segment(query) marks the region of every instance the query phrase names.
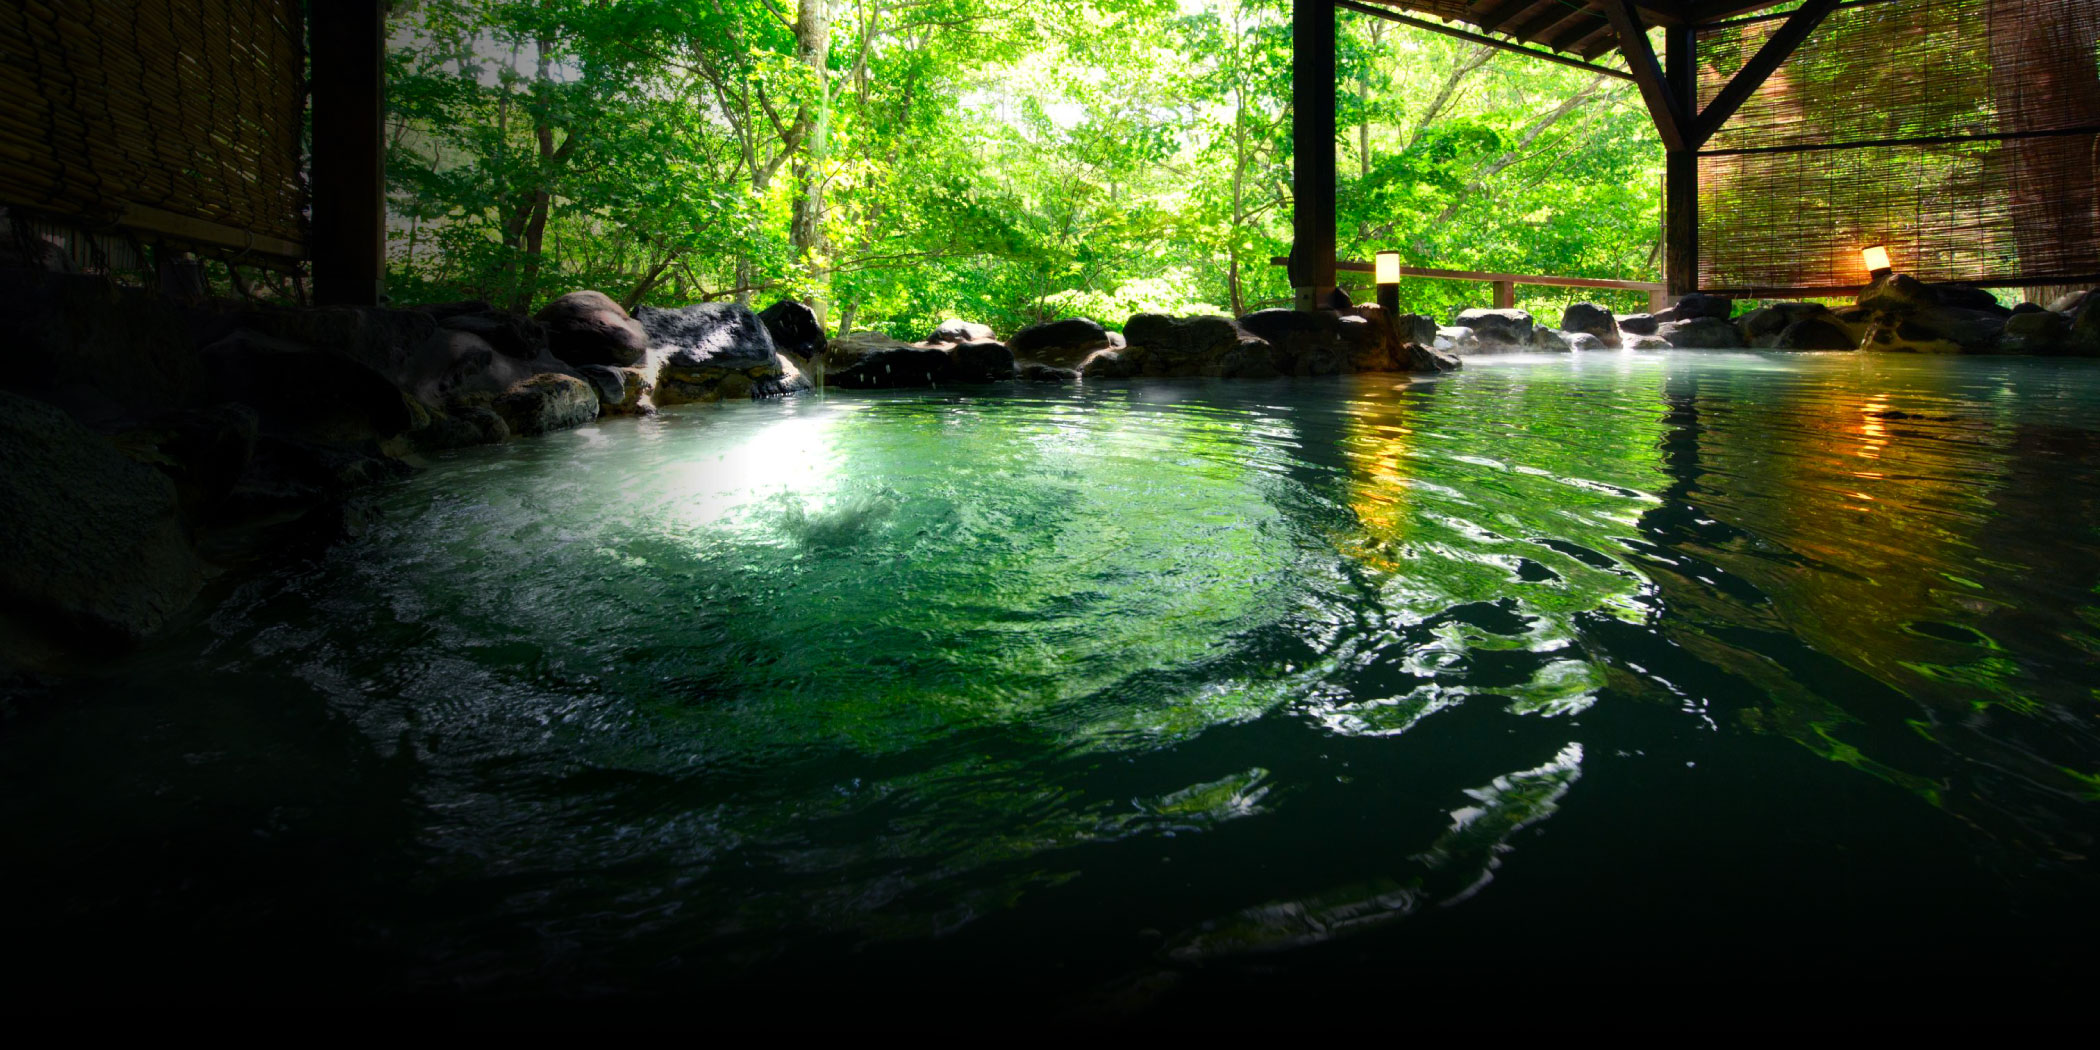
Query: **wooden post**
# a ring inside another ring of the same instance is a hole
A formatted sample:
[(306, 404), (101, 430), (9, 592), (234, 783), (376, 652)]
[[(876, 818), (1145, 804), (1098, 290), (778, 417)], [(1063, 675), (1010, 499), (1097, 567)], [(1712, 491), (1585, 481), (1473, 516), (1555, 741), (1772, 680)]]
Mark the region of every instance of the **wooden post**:
[(1494, 309), (1514, 309), (1516, 304), (1515, 281), (1493, 281)]
[(1292, 68), (1293, 217), (1293, 279), (1298, 310), (1325, 309), (1336, 284), (1336, 131), (1337, 123), (1336, 46), (1336, 11), (1331, 0), (1292, 0), (1293, 51)]
[(373, 306), (380, 301), (384, 275), (385, 245), (384, 161), (384, 25), (382, 0), (312, 0), (309, 6), (313, 139), (309, 185), (312, 196), (311, 248), (316, 302), (325, 305)]
[[(1698, 192), (1698, 140), (1682, 141), (1666, 151), (1665, 198), (1665, 279), (1670, 296), (1681, 296), (1697, 290), (1699, 257)], [(1680, 115), (1698, 112), (1694, 30), (1685, 24), (1665, 27), (1665, 75), (1670, 95)]]

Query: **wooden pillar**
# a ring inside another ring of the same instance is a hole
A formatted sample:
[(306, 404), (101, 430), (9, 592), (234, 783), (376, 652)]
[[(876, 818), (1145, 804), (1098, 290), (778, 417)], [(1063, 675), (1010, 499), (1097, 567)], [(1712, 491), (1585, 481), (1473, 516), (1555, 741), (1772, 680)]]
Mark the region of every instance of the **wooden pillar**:
[(1298, 310), (1324, 309), (1336, 284), (1336, 133), (1337, 123), (1336, 46), (1336, 11), (1331, 0), (1293, 0), (1292, 119), (1293, 168), (1293, 279)]
[(326, 305), (372, 306), (381, 300), (385, 258), (384, 139), (384, 34), (383, 0), (312, 0), (309, 7), (313, 141), (309, 186), (312, 197), (312, 233), (310, 242), (316, 302)]
[(1493, 285), (1494, 309), (1514, 309), (1516, 304), (1515, 287), (1515, 281), (1494, 281)]
[[(1666, 150), (1665, 191), (1665, 279), (1670, 296), (1680, 296), (1697, 290), (1699, 250), (1698, 141), (1697, 137)], [(1693, 30), (1685, 25), (1665, 26), (1665, 74), (1668, 90), (1680, 114), (1699, 113)]]

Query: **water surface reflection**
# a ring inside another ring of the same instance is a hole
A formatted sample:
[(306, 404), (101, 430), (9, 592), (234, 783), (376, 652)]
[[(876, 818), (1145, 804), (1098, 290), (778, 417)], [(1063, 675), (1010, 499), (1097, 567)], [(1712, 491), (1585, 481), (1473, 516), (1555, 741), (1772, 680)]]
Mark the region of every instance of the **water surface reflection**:
[[(1, 742), (19, 783), (69, 800), (15, 825), (13, 847), (51, 860), (32, 889), (62, 899), (83, 868), (210, 828), (252, 823), (343, 842), (366, 862), (341, 868), (271, 851), (227, 853), (270, 879), (227, 879), (182, 849), (68, 913), (134, 929), (146, 913), (280, 914), (284, 886), (339, 903), (329, 939), (362, 945), (384, 994), (657, 994), (840, 974), (876, 983), (919, 966), (993, 961), (1069, 1004), (1117, 987), (1147, 1009), (1253, 964), (1308, 975), (1340, 944), (1380, 966), (1424, 952), (1555, 953), (1583, 928), (1632, 952), (1763, 943), (1782, 930), (1823, 943), (1896, 944), (1906, 915), (2012, 937), (2071, 920), (2035, 906), (2026, 879), (2084, 887), (2095, 819), (2100, 371), (2072, 363), (1822, 355), (1598, 354), (1493, 361), (1442, 378), (1091, 385), (1075, 392), (879, 394), (692, 409), (449, 457), (388, 495), (382, 524), (322, 562), (244, 583), (188, 635), (111, 673), (96, 704), (40, 720)], [(106, 782), (81, 775), (123, 738), (139, 773)], [(316, 750), (317, 726), (353, 729), (357, 746)], [(234, 724), (240, 747), (194, 747)]]

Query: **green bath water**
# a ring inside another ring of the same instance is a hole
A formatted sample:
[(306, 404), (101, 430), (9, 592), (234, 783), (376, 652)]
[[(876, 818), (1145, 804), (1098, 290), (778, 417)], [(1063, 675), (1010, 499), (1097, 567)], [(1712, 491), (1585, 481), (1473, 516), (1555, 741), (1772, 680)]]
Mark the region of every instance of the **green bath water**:
[(317, 558), (225, 579), (171, 637), (14, 713), (0, 739), (12, 939), (44, 964), (31, 993), (227, 1004), (437, 1006), (490, 1022), (574, 1008), (815, 1023), (942, 1018), (974, 1006), (1058, 1018), (1432, 1018), (1450, 997), (1552, 1011), (1598, 987), (1649, 988), (1680, 1004), (1749, 984), (1815, 1003), (1860, 981), (1913, 990), (1928, 1008), (2091, 976), (2100, 769), (2100, 369), (2088, 362), (1835, 355), (1597, 354), (1483, 359), (1447, 377), (1009, 386), (701, 406), (446, 456), (386, 492), (363, 534)]

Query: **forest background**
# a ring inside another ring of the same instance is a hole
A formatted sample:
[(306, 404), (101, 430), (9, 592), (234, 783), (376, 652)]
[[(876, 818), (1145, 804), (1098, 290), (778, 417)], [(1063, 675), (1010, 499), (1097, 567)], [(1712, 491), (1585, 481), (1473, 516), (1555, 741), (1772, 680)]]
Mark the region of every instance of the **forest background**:
[[(396, 0), (389, 18), (389, 292), (396, 304), (480, 298), (525, 311), (574, 288), (596, 288), (633, 305), (795, 298), (814, 304), (832, 332), (869, 329), (917, 340), (944, 317), (984, 322), (1005, 333), (1035, 321), (1078, 314), (1118, 327), (1133, 312), (1240, 314), (1289, 301), (1287, 278), (1268, 261), (1290, 247), (1289, 0)], [(1661, 149), (1632, 84), (1343, 11), (1339, 25), (1338, 245), (1345, 259), (1396, 249), (1411, 265), (1658, 281)], [(1441, 318), (1491, 299), (1486, 284), (1410, 278), (1400, 289), (1404, 306)], [(1520, 306), (1554, 317), (1569, 294), (1523, 287)], [(1643, 307), (1640, 293), (1581, 293), (1625, 311)]]

